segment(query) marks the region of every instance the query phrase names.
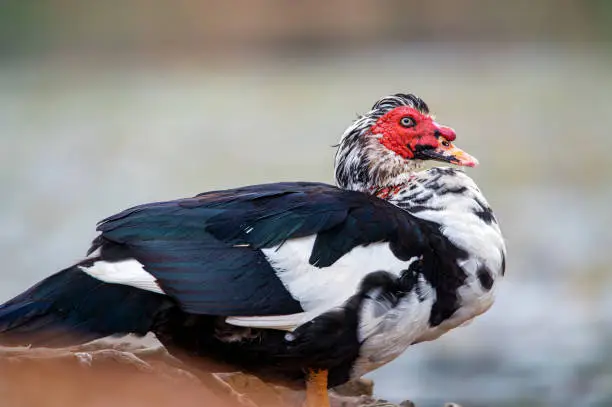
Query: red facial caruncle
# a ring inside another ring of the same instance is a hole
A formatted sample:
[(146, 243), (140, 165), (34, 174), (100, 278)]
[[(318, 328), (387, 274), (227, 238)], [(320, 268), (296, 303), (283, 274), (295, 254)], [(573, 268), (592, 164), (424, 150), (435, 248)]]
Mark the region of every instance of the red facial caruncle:
[(390, 111), (383, 116), (379, 118), (375, 124), (371, 129), (372, 133), (383, 135), (380, 139), (380, 143), (390, 150), (407, 159), (415, 158), (415, 154), (419, 149), (430, 148), (434, 149), (438, 147), (439, 143), (438, 137), (443, 136), (447, 141), (452, 141), (456, 138), (454, 130), (448, 127), (441, 126), (434, 122), (432, 118), (428, 115), (424, 114), (413, 108), (408, 106), (401, 106)]

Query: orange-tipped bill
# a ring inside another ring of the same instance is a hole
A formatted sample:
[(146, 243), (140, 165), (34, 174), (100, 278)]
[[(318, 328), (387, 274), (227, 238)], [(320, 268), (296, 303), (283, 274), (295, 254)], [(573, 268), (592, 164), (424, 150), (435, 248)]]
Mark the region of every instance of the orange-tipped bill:
[(438, 148), (434, 149), (429, 149), (420, 151), (421, 154), (431, 159), (439, 161), (448, 162), (455, 165), (473, 167), (478, 166), (478, 160), (453, 144), (447, 141), (446, 145), (440, 144)]

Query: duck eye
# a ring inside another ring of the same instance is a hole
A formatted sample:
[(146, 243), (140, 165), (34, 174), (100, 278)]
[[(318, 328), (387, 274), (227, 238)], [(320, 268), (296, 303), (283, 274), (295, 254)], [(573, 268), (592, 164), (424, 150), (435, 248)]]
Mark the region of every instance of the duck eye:
[(407, 128), (413, 127), (415, 125), (415, 121), (411, 117), (407, 116), (400, 118), (400, 125)]
[(444, 140), (440, 143), (445, 147), (449, 147), (450, 146), (450, 142), (446, 140)]

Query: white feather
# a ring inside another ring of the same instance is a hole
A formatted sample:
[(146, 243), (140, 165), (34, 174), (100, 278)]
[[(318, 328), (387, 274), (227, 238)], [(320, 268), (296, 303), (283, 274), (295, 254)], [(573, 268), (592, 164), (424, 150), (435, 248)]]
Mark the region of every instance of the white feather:
[[(404, 296), (396, 306), (388, 310), (385, 314), (376, 316), (371, 314), (372, 306), (365, 301), (362, 309), (358, 335), (362, 343), (359, 356), (353, 366), (351, 377), (357, 378), (391, 361), (401, 354), (409, 346), (417, 340), (423, 331), (429, 328), (429, 320), (431, 309), (436, 297), (435, 292), (427, 281), (421, 276), (418, 281), (418, 286)], [(420, 302), (418, 293), (423, 297)]]
[(126, 285), (141, 289), (158, 293), (165, 294), (157, 282), (154, 276), (150, 274), (146, 271), (141, 263), (133, 259), (116, 262), (109, 262), (101, 260), (94, 262), (92, 266), (88, 267), (84, 266), (79, 266), (80, 269), (87, 274), (103, 282)]
[(417, 257), (404, 261), (398, 259), (391, 251), (388, 243), (378, 243), (356, 247), (328, 267), (322, 268), (312, 265), (308, 262), (315, 240), (315, 235), (303, 238), (291, 239), (278, 246), (262, 250), (270, 263), (275, 268), (278, 277), (292, 296), (299, 301), (305, 312), (291, 315), (266, 316), (232, 317), (225, 319), (228, 324), (239, 326), (285, 330), (291, 331), (326, 311), (342, 305), (346, 300), (357, 292), (359, 285), (365, 276), (373, 271), (384, 270), (398, 277)]
[(306, 313), (296, 313), (298, 314), (263, 316), (235, 316), (226, 318), (226, 323), (236, 326), (256, 328), (271, 329), (291, 331), (313, 317)]
[(376, 243), (365, 246), (357, 246), (340, 258), (331, 266), (322, 268), (312, 265), (308, 261), (314, 245), (315, 235), (302, 238), (293, 239), (275, 247), (262, 250), (270, 263), (275, 269), (278, 277), (293, 297), (300, 302), (303, 309), (308, 313), (315, 311), (324, 311), (343, 304), (348, 298), (357, 292), (359, 285), (365, 276), (374, 271), (383, 270), (398, 276), (417, 258), (401, 261), (392, 252), (388, 243)]
[[(425, 185), (430, 176), (430, 171), (423, 171), (411, 184), (415, 189), (417, 195), (430, 196), (424, 205), (436, 209), (414, 212), (414, 216), (441, 224), (441, 231), (453, 244), (467, 252), (468, 259), (459, 260), (458, 264), (465, 272), (467, 277), (464, 285), (458, 288), (457, 293), (460, 307), (452, 316), (437, 326), (424, 329), (415, 342), (434, 340), (450, 330), (461, 325), (488, 310), (493, 303), (497, 284), (502, 272), (502, 265), (506, 250), (504, 241), (497, 223), (485, 223), (472, 212), (481, 208), (478, 201), (487, 204), (486, 200), (472, 179), (464, 173), (460, 171), (442, 175), (439, 183), (446, 188), (465, 186), (468, 190), (462, 194), (438, 194), (427, 189)], [(476, 276), (481, 264), (492, 274), (493, 285), (490, 290), (484, 289)], [(394, 203), (399, 204), (404, 195), (415, 194), (409, 189), (404, 189), (395, 199)]]

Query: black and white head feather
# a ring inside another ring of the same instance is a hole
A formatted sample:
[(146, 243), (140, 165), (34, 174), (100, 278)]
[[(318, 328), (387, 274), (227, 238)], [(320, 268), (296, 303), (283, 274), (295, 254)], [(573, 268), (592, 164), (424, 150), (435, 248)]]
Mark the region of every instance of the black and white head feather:
[(345, 131), (340, 140), (338, 149), (335, 156), (335, 181), (340, 188), (359, 191), (370, 191), (376, 188), (395, 185), (401, 181), (402, 175), (408, 176), (412, 172), (422, 167), (422, 161), (417, 159), (407, 160), (384, 147), (379, 141), (380, 135), (372, 133), (371, 129), (376, 123), (378, 119), (397, 107), (406, 106), (413, 108), (424, 114), (429, 114), (429, 108), (423, 100), (415, 95), (398, 93), (379, 99), (366, 114), (359, 116), (351, 126)]

